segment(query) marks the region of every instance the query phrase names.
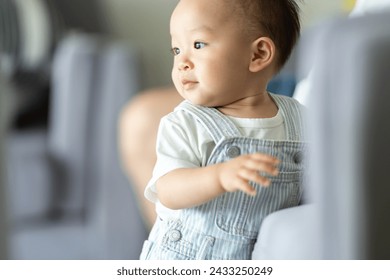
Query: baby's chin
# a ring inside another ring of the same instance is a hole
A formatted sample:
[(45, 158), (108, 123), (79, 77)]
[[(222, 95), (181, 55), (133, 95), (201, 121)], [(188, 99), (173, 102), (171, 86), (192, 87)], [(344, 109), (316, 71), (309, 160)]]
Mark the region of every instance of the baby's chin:
[(223, 102), (219, 101), (218, 102), (218, 98), (216, 98), (202, 91), (199, 87), (196, 89), (187, 90), (181, 87), (176, 87), (176, 88), (181, 96), (186, 100), (190, 102), (191, 104), (196, 105), (207, 107), (216, 107), (223, 106)]
[(206, 107), (216, 107), (221, 106), (215, 102), (208, 101), (197, 99), (199, 98), (184, 98), (194, 105), (196, 105)]

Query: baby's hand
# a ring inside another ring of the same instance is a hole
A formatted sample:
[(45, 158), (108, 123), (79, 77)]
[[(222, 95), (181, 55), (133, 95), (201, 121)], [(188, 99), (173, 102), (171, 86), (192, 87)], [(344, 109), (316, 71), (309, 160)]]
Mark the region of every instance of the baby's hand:
[(232, 192), (240, 190), (252, 196), (256, 195), (256, 190), (248, 183), (251, 181), (265, 187), (269, 186), (270, 182), (268, 178), (261, 176), (259, 172), (264, 172), (272, 176), (278, 175), (278, 170), (277, 166), (280, 161), (276, 158), (268, 155), (258, 153), (254, 154), (243, 155), (226, 162), (219, 165), (218, 175), (220, 184), (225, 191)]

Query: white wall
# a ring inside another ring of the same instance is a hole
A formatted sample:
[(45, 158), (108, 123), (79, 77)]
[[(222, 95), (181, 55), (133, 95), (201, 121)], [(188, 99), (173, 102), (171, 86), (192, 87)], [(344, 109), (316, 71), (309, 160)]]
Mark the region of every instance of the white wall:
[(302, 13), (302, 20), (303, 28), (306, 28), (316, 24), (332, 16), (339, 15), (343, 13), (344, 2), (347, 0), (300, 0), (304, 3), (301, 5)]
[[(171, 83), (170, 77), (172, 58), (170, 53), (169, 20), (171, 12), (176, 4), (178, 0), (100, 0), (109, 19), (108, 23), (114, 36), (121, 39), (127, 40), (140, 48), (141, 52), (141, 59), (143, 68), (142, 73), (142, 77), (144, 81), (144, 87), (149, 87), (166, 85)], [(306, 28), (332, 15), (341, 13), (342, 5), (346, 0), (301, 0), (302, 16), (303, 28)]]
[(138, 47), (141, 51), (142, 71), (142, 76), (145, 87), (150, 87), (171, 84), (171, 71), (172, 57), (170, 51), (169, 21), (170, 15), (178, 0), (100, 0), (108, 17), (108, 23), (111, 28), (111, 32), (118, 38), (127, 40)]

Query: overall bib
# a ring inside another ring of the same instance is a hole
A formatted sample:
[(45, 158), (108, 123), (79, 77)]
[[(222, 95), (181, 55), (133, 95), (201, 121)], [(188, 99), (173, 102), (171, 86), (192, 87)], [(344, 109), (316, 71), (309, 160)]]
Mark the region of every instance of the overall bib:
[(208, 161), (208, 165), (226, 161), (243, 154), (258, 153), (265, 153), (276, 157), (280, 160), (279, 169), (279, 175), (271, 178), (271, 184), (265, 188), (253, 183), (258, 195), (253, 197), (241, 192), (226, 193), (209, 202), (196, 207), (181, 210), (179, 219), (163, 220), (158, 218), (150, 234), (149, 239), (145, 241), (140, 259), (155, 259), (159, 260), (168, 259), (188, 260), (203, 259), (214, 259), (218, 260), (229, 259), (250, 259), (262, 221), (267, 215), (278, 210), (298, 205), (302, 194), (303, 160), (306, 144), (302, 142), (303, 127), (301, 114), (297, 104), (281, 96), (271, 95), (283, 115), (287, 141), (277, 141), (243, 137), (238, 129), (231, 120), (216, 109), (193, 105), (188, 102), (184, 102), (178, 107), (193, 114), (211, 135), (216, 145)]

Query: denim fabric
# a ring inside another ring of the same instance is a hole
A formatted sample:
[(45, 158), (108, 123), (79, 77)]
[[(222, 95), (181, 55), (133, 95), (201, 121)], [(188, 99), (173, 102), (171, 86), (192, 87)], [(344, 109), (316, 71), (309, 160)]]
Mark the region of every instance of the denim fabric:
[(179, 218), (172, 220), (162, 220), (158, 219), (151, 232), (149, 238), (144, 244), (140, 259), (177, 259), (182, 260), (205, 259), (250, 259), (262, 221), (269, 214), (278, 210), (298, 205), (302, 194), (303, 161), (306, 145), (303, 141), (303, 128), (301, 112), (297, 103), (290, 98), (281, 96), (271, 95), (275, 101), (284, 118), (287, 140), (281, 141), (249, 138), (243, 137), (238, 129), (229, 119), (214, 108), (208, 108), (192, 105), (187, 101), (180, 105), (182, 109), (194, 114), (212, 136), (216, 146), (208, 160), (208, 164), (214, 164), (226, 161), (240, 155), (258, 152), (272, 155), (280, 158), (279, 175), (272, 178), (271, 185), (266, 188), (253, 184), (257, 191), (257, 195), (252, 197), (240, 192), (226, 193), (209, 202), (196, 207), (182, 210)]

